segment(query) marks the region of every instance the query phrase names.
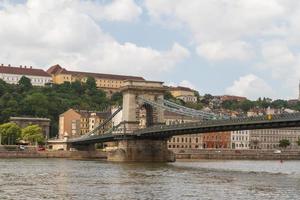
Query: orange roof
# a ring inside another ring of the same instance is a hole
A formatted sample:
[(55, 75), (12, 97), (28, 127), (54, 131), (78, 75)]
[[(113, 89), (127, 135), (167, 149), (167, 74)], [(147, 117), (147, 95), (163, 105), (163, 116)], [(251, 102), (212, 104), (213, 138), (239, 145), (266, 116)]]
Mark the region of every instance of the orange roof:
[(132, 76), (121, 75), (107, 74), (97, 73), (87, 72), (69, 71), (57, 64), (49, 68), (47, 71), (50, 74), (68, 74), (76, 76), (92, 77), (96, 78), (105, 79), (109, 79), (126, 80), (142, 80), (140, 81), (146, 80), (142, 77)]

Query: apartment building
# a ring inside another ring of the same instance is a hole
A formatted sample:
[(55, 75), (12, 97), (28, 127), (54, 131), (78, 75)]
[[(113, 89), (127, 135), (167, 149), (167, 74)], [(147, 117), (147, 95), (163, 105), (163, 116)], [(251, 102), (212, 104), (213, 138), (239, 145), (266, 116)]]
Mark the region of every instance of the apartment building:
[(185, 102), (196, 103), (197, 101), (197, 97), (195, 95), (195, 90), (193, 90), (187, 87), (177, 86), (179, 87), (170, 87), (169, 90), (171, 93), (175, 98), (183, 100)]
[[(197, 149), (202, 148), (202, 139), (201, 134), (192, 134), (188, 135), (185, 135), (175, 136), (168, 140), (168, 148), (171, 149)], [(185, 116), (170, 112), (166, 111), (164, 113), (165, 123), (168, 125), (185, 123), (194, 122), (198, 121), (200, 120), (191, 117)]]
[[(82, 135), (86, 134), (91, 131), (99, 125), (106, 119), (110, 116), (110, 112), (102, 112), (92, 111), (78, 110), (70, 109), (60, 115), (59, 118), (59, 138), (62, 139), (67, 137), (68, 138), (74, 138), (79, 137)], [(102, 133), (105, 131), (101, 130), (97, 133)], [(107, 128), (108, 128), (112, 125), (108, 123)]]
[(252, 130), (249, 132), (250, 136), (250, 142), (249, 140), (250, 145), (250, 149), (278, 149), (280, 140), (286, 139), (290, 141), (291, 145), (286, 148), (291, 149), (300, 149), (299, 144), (298, 146), (297, 142), (300, 138), (300, 129), (298, 128), (294, 128), (290, 129), (268, 129), (256, 130)]
[(97, 87), (102, 89), (108, 93), (108, 95), (110, 95), (115, 92), (119, 91), (120, 87), (122, 87), (123, 84), (125, 80), (138, 80), (142, 81), (146, 79), (136, 76), (132, 76), (116, 75), (110, 74), (94, 73), (88, 72), (70, 71), (64, 68), (63, 68), (59, 65), (55, 65), (51, 67), (46, 71), (52, 76), (52, 78), (54, 83), (57, 84), (61, 84), (65, 82), (74, 82), (77, 80), (82, 82), (86, 81), (88, 77), (94, 77), (96, 81)]
[(33, 66), (24, 66), (20, 65), (19, 67), (14, 67), (10, 65), (4, 66), (6, 65), (1, 64), (0, 67), (0, 79), (1, 79), (7, 83), (12, 84), (18, 84), (18, 83), (22, 76), (24, 76), (30, 79), (33, 86), (43, 86), (48, 83), (52, 83), (52, 77), (48, 73), (41, 69), (35, 69), (31, 67)]
[(230, 144), (231, 149), (249, 149), (250, 147), (250, 131), (248, 130), (242, 130), (240, 131), (231, 131), (231, 142), (230, 140), (231, 146)]
[(203, 149), (212, 149), (212, 148), (216, 149), (221, 148), (221, 149), (230, 148), (231, 136), (231, 132), (227, 131), (223, 131), (225, 132), (217, 132), (207, 133), (201, 134), (202, 139), (202, 143)]

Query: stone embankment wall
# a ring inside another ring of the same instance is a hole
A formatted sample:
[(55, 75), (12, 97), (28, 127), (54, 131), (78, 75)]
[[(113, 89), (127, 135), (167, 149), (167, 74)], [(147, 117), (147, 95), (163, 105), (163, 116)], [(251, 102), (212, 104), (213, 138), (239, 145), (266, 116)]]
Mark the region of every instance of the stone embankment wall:
[(28, 147), (24, 150), (21, 150), (16, 148), (0, 146), (0, 158), (62, 158), (83, 159), (106, 159), (106, 153), (101, 151), (90, 151), (92, 152), (86, 151), (37, 151), (35, 147)]
[(212, 150), (174, 150), (174, 152), (177, 160), (184, 159), (196, 160), (207, 159), (228, 160), (300, 160), (300, 151), (282, 150), (281, 153), (276, 152), (276, 154), (274, 150), (227, 150), (216, 149)]

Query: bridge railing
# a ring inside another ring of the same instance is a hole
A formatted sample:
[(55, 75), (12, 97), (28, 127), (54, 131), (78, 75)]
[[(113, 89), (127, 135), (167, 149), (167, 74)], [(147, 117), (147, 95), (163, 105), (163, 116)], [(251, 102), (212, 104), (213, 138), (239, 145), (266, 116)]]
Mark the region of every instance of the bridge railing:
[(255, 117), (248, 117), (234, 118), (222, 120), (200, 121), (202, 122), (192, 122), (180, 124), (170, 125), (158, 125), (150, 127), (136, 131), (138, 134), (155, 131), (163, 130), (168, 129), (172, 130), (173, 129), (180, 129), (188, 127), (191, 128), (196, 128), (200, 126), (218, 126), (225, 125), (244, 124), (248, 124), (260, 122), (271, 122), (282, 121), (290, 119), (300, 119), (300, 113), (293, 113), (289, 114), (270, 115), (266, 115)]

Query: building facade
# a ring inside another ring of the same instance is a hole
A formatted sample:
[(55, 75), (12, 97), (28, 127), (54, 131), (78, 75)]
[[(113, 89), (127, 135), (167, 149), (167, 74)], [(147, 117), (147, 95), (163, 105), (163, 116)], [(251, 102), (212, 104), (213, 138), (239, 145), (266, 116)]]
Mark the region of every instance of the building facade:
[(59, 65), (54, 65), (47, 70), (48, 73), (51, 74), (53, 81), (56, 84), (61, 84), (65, 82), (76, 82), (74, 81), (86, 82), (87, 78), (90, 77), (94, 77), (98, 88), (100, 88), (107, 92), (109, 94), (119, 91), (120, 87), (122, 87), (125, 80), (137, 80), (144, 81), (145, 79), (141, 77), (133, 76), (114, 75), (110, 74), (93, 73), (87, 72), (70, 71), (64, 68), (63, 68)]
[(180, 99), (187, 103), (188, 102), (193, 103), (197, 103), (197, 98), (195, 94), (195, 90), (193, 90), (189, 88), (185, 87), (179, 86), (177, 87), (170, 87), (169, 89), (172, 95), (173, 96), (178, 99)]
[(234, 149), (249, 149), (250, 147), (250, 131), (248, 130), (245, 130), (241, 131), (231, 131), (231, 148)]
[(0, 70), (0, 79), (10, 84), (18, 84), (18, 83), (22, 76), (24, 76), (30, 79), (33, 86), (43, 86), (48, 83), (52, 83), (52, 77), (48, 73), (41, 69), (35, 69), (30, 66), (30, 67), (25, 66), (15, 67), (10, 66), (12, 65), (5, 66), (1, 63)]
[[(175, 136), (168, 140), (168, 148), (171, 149), (198, 149), (202, 148), (202, 139), (201, 134), (193, 134), (189, 135), (185, 135)], [(190, 117), (181, 115), (165, 111), (164, 113), (165, 123), (168, 125), (176, 124), (187, 123), (191, 122), (200, 121)]]
[(249, 140), (250, 145), (250, 149), (276, 149), (280, 148), (279, 145), (280, 140), (286, 139), (290, 141), (291, 145), (286, 148), (291, 149), (300, 149), (299, 144), (298, 146), (297, 142), (300, 138), (300, 129), (294, 128), (296, 129), (271, 129), (253, 130), (249, 131), (250, 137), (250, 142)]
[(47, 140), (50, 136), (50, 124), (51, 120), (47, 118), (39, 118), (21, 117), (10, 117), (10, 122), (17, 124), (19, 127), (24, 128), (30, 125), (37, 125), (42, 129), (42, 133)]
[(202, 139), (203, 147), (203, 149), (220, 149), (218, 148), (224, 149), (231, 148), (231, 132), (227, 132), (227, 131), (225, 132), (219, 132), (205, 133), (201, 135)]
[[(67, 138), (75, 138), (84, 135), (93, 130), (99, 125), (106, 119), (110, 116), (110, 112), (100, 112), (90, 111), (69, 109), (69, 110), (63, 113), (59, 116), (59, 137), (60, 139)], [(100, 129), (98, 133), (102, 133), (105, 131)], [(111, 124), (108, 124), (106, 128), (110, 128)]]

